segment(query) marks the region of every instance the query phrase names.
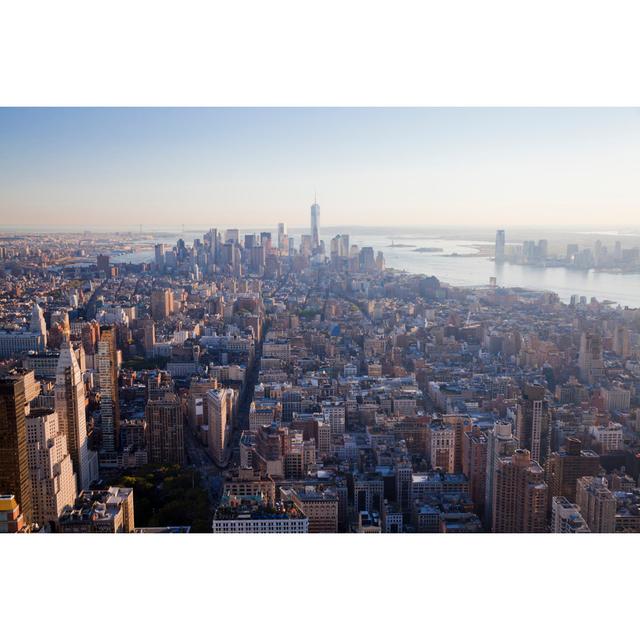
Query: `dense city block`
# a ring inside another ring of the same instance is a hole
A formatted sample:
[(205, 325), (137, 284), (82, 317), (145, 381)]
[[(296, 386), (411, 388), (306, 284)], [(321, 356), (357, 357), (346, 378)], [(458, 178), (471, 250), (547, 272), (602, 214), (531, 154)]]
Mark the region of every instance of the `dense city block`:
[[(640, 311), (575, 295), (567, 305), (553, 292), (498, 287), (495, 282), (472, 288), (453, 287), (435, 277), (386, 268), (382, 252), (352, 243), (345, 232), (325, 243), (320, 234), (320, 206), (312, 204), (310, 233), (293, 237), (282, 222), (275, 233), (208, 229), (189, 242), (152, 233), (6, 234), (0, 240), (0, 532), (169, 533), (640, 533)], [(545, 241), (507, 248), (503, 230), (497, 232), (493, 260), (546, 265), (563, 260), (574, 268), (636, 269), (638, 251), (568, 248), (565, 257), (550, 258)]]

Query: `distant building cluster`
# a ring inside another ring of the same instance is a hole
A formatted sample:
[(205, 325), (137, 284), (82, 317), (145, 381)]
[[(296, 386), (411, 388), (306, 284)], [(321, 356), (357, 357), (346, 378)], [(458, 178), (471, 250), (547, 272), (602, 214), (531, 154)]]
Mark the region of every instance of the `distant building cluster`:
[(613, 245), (607, 246), (599, 239), (595, 241), (594, 246), (581, 246), (576, 243), (570, 243), (562, 247), (556, 247), (554, 251), (550, 251), (548, 239), (526, 240), (520, 244), (512, 244), (506, 247), (506, 236), (504, 230), (498, 230), (496, 234), (494, 255), (496, 263), (510, 262), (515, 264), (530, 265), (540, 267), (562, 267), (584, 271), (595, 269), (623, 273), (635, 273), (640, 272), (640, 247), (636, 246), (628, 248), (624, 248), (621, 240), (616, 240)]

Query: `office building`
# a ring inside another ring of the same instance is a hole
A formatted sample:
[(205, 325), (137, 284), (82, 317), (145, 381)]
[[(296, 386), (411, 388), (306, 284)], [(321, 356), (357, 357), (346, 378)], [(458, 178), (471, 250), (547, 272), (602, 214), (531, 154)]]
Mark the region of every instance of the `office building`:
[(102, 441), (102, 450), (107, 454), (113, 454), (120, 448), (119, 433), (120, 415), (118, 381), (118, 367), (116, 341), (116, 328), (112, 326), (101, 327), (101, 334), (98, 343), (98, 349), (96, 357), (100, 396), (101, 427)]
[(53, 409), (43, 408), (32, 408), (26, 419), (28, 459), (32, 490), (32, 502), (33, 522), (48, 530), (55, 531), (59, 517), (65, 507), (73, 505), (77, 494), (77, 483), (71, 456), (68, 451), (67, 437), (60, 427), (57, 414)]
[(442, 416), (443, 424), (453, 427), (455, 435), (455, 443), (454, 456), (453, 473), (459, 473), (462, 471), (462, 461), (463, 439), (465, 434), (473, 429), (473, 422), (470, 416), (465, 414), (446, 414)]
[(29, 395), (27, 375), (21, 371), (14, 371), (0, 376), (0, 494), (7, 495), (13, 495), (20, 506), (21, 511), (27, 524), (31, 524), (33, 514), (32, 489), (28, 453), (28, 442), (26, 422), (26, 413), (30, 399)]
[(110, 263), (110, 259), (109, 255), (103, 255), (101, 254), (97, 256), (97, 270), (100, 274), (104, 274), (105, 277), (109, 277), (111, 272)]
[(382, 477), (376, 474), (370, 473), (359, 473), (354, 476), (354, 501), (353, 508), (355, 512), (365, 511), (370, 512), (374, 511), (379, 513), (382, 509), (384, 497), (384, 481)]
[[(331, 435), (339, 435), (344, 434), (346, 417), (345, 408), (344, 404), (330, 401), (326, 401), (322, 403), (322, 410), (325, 421), (330, 425)], [(289, 413), (292, 414), (293, 410)]]
[(623, 449), (624, 435), (623, 429), (621, 424), (610, 421), (605, 425), (592, 425), (589, 430), (594, 442), (594, 446), (602, 454), (612, 451), (618, 451)]
[(142, 320), (144, 350), (147, 358), (152, 358), (154, 355), (154, 351), (156, 340), (155, 327), (155, 323), (153, 319), (147, 315)]
[(78, 490), (88, 489), (95, 478), (93, 477), (91, 461), (92, 454), (88, 448), (86, 417), (86, 407), (85, 390), (82, 373), (73, 350), (69, 342), (64, 342), (61, 348), (56, 370), (55, 395), (55, 408), (60, 429), (66, 438), (66, 442), (72, 461), (78, 485)]
[(580, 477), (597, 475), (600, 469), (600, 456), (593, 451), (582, 448), (580, 440), (574, 437), (568, 437), (562, 450), (550, 454), (547, 464), (547, 482), (549, 486), (549, 497), (562, 496), (566, 498), (571, 502), (575, 502), (577, 481)]
[(184, 464), (184, 457), (183, 414), (180, 399), (175, 394), (167, 393), (161, 398), (149, 400), (145, 409), (147, 428), (148, 458), (150, 463), (157, 464)]
[(578, 479), (576, 491), (576, 503), (591, 532), (596, 533), (615, 533), (616, 508), (616, 499), (608, 487), (607, 481), (604, 477), (586, 476)]
[(278, 223), (277, 237), (278, 239), (278, 250), (284, 255), (288, 254), (289, 245), (289, 241), (287, 231), (287, 227), (286, 223)]
[(316, 201), (311, 207), (311, 246), (312, 250), (317, 250), (320, 246), (320, 207)]
[(159, 321), (166, 319), (173, 311), (173, 292), (170, 288), (154, 289), (151, 294), (151, 315), (154, 321)]
[(498, 458), (494, 481), (494, 499), (492, 509), (492, 532), (497, 533), (543, 533), (547, 531), (546, 521), (548, 488), (544, 480), (544, 470), (533, 458), (527, 449), (518, 449), (511, 456)]
[(456, 427), (439, 422), (432, 422), (429, 426), (430, 440), (429, 444), (430, 462), (432, 469), (438, 469), (446, 473), (454, 473), (455, 467), (456, 435)]
[(208, 446), (209, 452), (216, 464), (224, 464), (227, 454), (227, 449), (233, 426), (236, 397), (236, 392), (230, 388), (219, 388), (209, 390), (206, 395), (207, 409), (209, 424)]
[(550, 427), (551, 419), (548, 402), (545, 398), (546, 390), (542, 385), (534, 384), (525, 384), (523, 393), (517, 409), (517, 436), (520, 447), (527, 449), (531, 452), (531, 459), (544, 466), (549, 455), (551, 446)]
[(299, 489), (281, 489), (281, 496), (284, 502), (291, 501), (308, 519), (308, 533), (338, 533), (338, 495), (330, 490), (310, 486)]
[(579, 351), (578, 365), (581, 378), (584, 382), (591, 383), (602, 377), (604, 370), (604, 366), (602, 340), (600, 336), (589, 332), (583, 332), (581, 335)]
[(477, 427), (474, 427), (472, 431), (465, 432), (463, 436), (462, 471), (467, 477), (469, 481), (469, 495), (478, 513), (484, 513), (487, 479), (488, 436)]

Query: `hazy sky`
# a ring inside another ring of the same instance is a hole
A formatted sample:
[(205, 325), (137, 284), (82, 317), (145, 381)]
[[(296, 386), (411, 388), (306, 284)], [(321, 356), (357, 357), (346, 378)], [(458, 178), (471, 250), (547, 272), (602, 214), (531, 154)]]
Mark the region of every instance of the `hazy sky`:
[(640, 109), (393, 109), (150, 109), (0, 109), (0, 225), (151, 225), (272, 226), (280, 220), (292, 226), (307, 225), (314, 191), (318, 193), (322, 225), (469, 224), (497, 227), (515, 225), (639, 225), (640, 215)]

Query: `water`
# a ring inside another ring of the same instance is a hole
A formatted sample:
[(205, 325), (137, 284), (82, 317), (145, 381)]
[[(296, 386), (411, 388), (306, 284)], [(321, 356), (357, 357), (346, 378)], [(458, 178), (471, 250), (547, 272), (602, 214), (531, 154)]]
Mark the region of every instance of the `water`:
[[(488, 285), (491, 277), (495, 277), (498, 286), (554, 291), (567, 303), (573, 294), (605, 300), (612, 300), (623, 306), (640, 307), (640, 273), (626, 274), (610, 273), (593, 270), (585, 271), (559, 267), (543, 268), (505, 263), (497, 264), (490, 258), (481, 255), (478, 249), (470, 245), (488, 245), (487, 241), (460, 241), (435, 237), (409, 237), (404, 235), (399, 239), (400, 234), (394, 236), (394, 243), (443, 248), (441, 253), (418, 253), (411, 247), (402, 248), (390, 247), (391, 238), (376, 234), (353, 234), (350, 241), (361, 246), (371, 246), (384, 252), (386, 266), (417, 274), (433, 275), (442, 281), (455, 286), (467, 286)], [(467, 257), (448, 257), (444, 256), (454, 252)]]

